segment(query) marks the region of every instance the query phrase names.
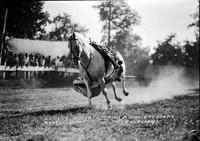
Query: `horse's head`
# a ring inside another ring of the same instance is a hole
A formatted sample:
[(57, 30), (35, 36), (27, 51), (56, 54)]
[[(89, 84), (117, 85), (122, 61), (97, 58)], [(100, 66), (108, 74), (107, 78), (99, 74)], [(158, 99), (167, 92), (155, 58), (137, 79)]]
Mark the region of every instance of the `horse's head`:
[(76, 36), (75, 32), (74, 34), (73, 32), (69, 37), (68, 41), (69, 39), (69, 45), (68, 46), (70, 50), (70, 54), (74, 64), (77, 65), (78, 64), (78, 60), (80, 60), (80, 42)]

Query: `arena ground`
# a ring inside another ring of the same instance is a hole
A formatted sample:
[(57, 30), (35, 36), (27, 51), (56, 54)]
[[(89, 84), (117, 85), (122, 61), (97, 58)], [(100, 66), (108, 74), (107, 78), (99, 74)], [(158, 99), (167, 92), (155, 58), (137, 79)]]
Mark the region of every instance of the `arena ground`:
[[(117, 88), (117, 92), (122, 98), (124, 102), (119, 103), (115, 100), (112, 92), (109, 87), (108, 90), (112, 105), (111, 109), (107, 109), (104, 96), (102, 95), (93, 99), (93, 109), (87, 109), (87, 99), (82, 95), (74, 91), (72, 87), (52, 88), (19, 88), (0, 88), (0, 140), (15, 140), (19, 141), (23, 140), (32, 141), (50, 141), (81, 140), (85, 141), (100, 140), (114, 141), (153, 140), (187, 140), (190, 136), (190, 131), (199, 129), (199, 88), (188, 89), (183, 93), (164, 98), (148, 101), (140, 102), (141, 97), (139, 95), (146, 87), (138, 87), (134, 89), (129, 85), (130, 96), (128, 97), (123, 96), (120, 87)], [(147, 98), (146, 96), (142, 96), (143, 98)], [(130, 99), (136, 99), (134, 100), (130, 101)]]

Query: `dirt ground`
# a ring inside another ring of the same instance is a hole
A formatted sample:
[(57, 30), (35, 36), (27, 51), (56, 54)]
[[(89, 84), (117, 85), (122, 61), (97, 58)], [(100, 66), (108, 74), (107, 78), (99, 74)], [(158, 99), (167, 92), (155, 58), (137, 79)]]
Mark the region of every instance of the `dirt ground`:
[[(26, 89), (14, 89), (8, 88), (4, 89), (0, 88), (0, 140), (15, 140), (19, 141), (23, 140), (32, 141), (72, 141), (76, 140), (81, 141), (91, 141), (95, 140), (110, 141), (125, 141), (168, 140), (187, 140), (190, 131), (199, 129), (199, 88), (189, 90), (185, 93), (171, 98), (158, 100), (146, 103), (118, 103), (114, 98), (113, 94), (109, 94), (109, 98), (111, 99), (112, 107), (109, 109), (106, 108), (105, 99), (102, 95), (93, 99), (93, 108), (89, 109), (87, 107), (87, 99), (82, 95), (77, 93), (70, 87), (63, 88), (48, 88)], [(119, 95), (124, 98), (121, 93), (121, 88), (117, 88)], [(109, 87), (108, 93), (112, 93)], [(132, 98), (134, 98), (134, 92)]]

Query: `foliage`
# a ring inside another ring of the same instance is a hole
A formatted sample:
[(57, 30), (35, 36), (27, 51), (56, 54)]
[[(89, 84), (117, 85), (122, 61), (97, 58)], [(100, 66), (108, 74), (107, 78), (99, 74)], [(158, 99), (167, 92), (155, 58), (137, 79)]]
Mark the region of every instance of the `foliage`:
[(151, 55), (153, 62), (153, 64), (158, 65), (177, 65), (182, 66), (197, 67), (198, 69), (199, 63), (199, 42), (191, 42), (187, 41), (182, 47), (181, 45), (177, 43), (173, 43), (173, 38), (174, 40), (175, 36), (174, 34), (170, 35), (164, 40), (165, 41), (159, 43), (157, 49), (156, 47), (155, 51), (156, 52)]
[(194, 21), (190, 24), (187, 26), (191, 28), (191, 27), (195, 28), (196, 41), (192, 42), (186, 41), (183, 46), (181, 46), (178, 44), (172, 44), (172, 40), (176, 37), (173, 34), (169, 36), (168, 37), (166, 40), (158, 44), (158, 46), (156, 49), (154, 54), (152, 54), (153, 63), (156, 64), (161, 65), (165, 65), (171, 63), (175, 65), (179, 65), (191, 67), (199, 68), (199, 4), (198, 7), (194, 13), (190, 16), (193, 17)]
[(172, 64), (180, 65), (182, 64), (183, 56), (181, 49), (178, 44), (172, 42), (175, 37), (175, 34), (172, 34), (168, 36), (164, 41), (159, 43), (158, 46), (155, 50), (156, 50), (154, 54), (151, 55), (151, 56), (153, 60), (153, 64), (159, 65), (163, 65)]
[(131, 34), (128, 32), (121, 32), (117, 34), (113, 42), (114, 46), (118, 47), (118, 51), (124, 55), (125, 63), (126, 61), (127, 70), (127, 74), (132, 75), (136, 75), (139, 77), (143, 77), (144, 72), (141, 70), (145, 70), (145, 68), (149, 65), (150, 55), (149, 57), (150, 50), (147, 48), (142, 48), (142, 39), (139, 35), (135, 34)]
[(9, 36), (13, 36), (19, 38), (28, 38), (32, 39), (35, 38), (36, 34), (44, 34), (45, 32), (45, 27), (48, 21), (49, 14), (47, 12), (43, 12), (43, 6), (44, 2), (43, 1), (39, 1), (13, 0), (12, 3), (13, 4), (6, 2), (4, 6), (0, 11), (0, 26), (3, 27), (4, 16), (5, 14), (5, 9), (8, 8), (7, 22), (6, 31), (7, 32)]
[[(108, 20), (111, 20), (112, 25), (111, 28), (118, 31), (127, 29), (131, 26), (134, 25), (139, 24), (140, 20), (139, 20), (140, 18), (137, 13), (137, 12), (131, 9), (124, 0), (119, 0), (115, 1), (109, 1), (103, 2), (97, 6), (95, 7), (97, 8), (101, 11), (99, 12), (101, 21), (103, 21), (105, 23), (103, 29), (104, 30), (106, 30), (108, 28), (107, 25)], [(111, 6), (111, 13), (109, 13), (109, 6)]]
[(111, 43), (112, 43), (113, 46), (122, 54), (124, 55), (122, 56), (128, 56), (132, 54), (134, 50), (135, 49), (142, 45), (141, 44), (142, 39), (139, 35), (131, 33), (128, 31), (120, 31), (118, 32), (117, 32), (114, 38)]
[[(65, 13), (61, 16), (60, 14), (53, 18), (53, 20), (50, 20), (48, 12), (43, 12), (43, 9), (44, 1), (36, 1), (14, 0), (13, 2), (12, 0), (12, 5), (9, 3), (4, 3), (4, 7), (0, 10), (0, 26), (3, 27), (3, 24), (5, 12), (6, 8), (8, 8), (7, 24), (6, 29), (8, 36), (11, 36), (19, 38), (40, 39), (62, 40), (64, 36), (72, 30), (72, 24), (74, 27), (74, 31), (85, 33), (89, 30), (81, 26), (77, 23), (72, 23), (70, 15), (69, 15)], [(54, 28), (48, 33), (45, 28), (49, 25), (54, 26)]]
[(186, 62), (187, 66), (191, 66), (199, 68), (199, 40), (200, 42), (199, 33), (199, 10), (200, 6), (199, 5), (200, 1), (198, 0), (199, 1), (198, 4), (197, 8), (193, 14), (191, 14), (191, 17), (193, 17), (194, 21), (193, 23), (189, 24), (188, 28), (189, 27), (194, 27), (195, 29), (196, 41), (190, 44), (189, 42), (186, 43), (184, 47), (186, 54), (185, 53), (186, 57)]
[[(195, 34), (198, 41), (199, 35), (199, 21), (200, 23), (199, 18), (199, 10), (200, 6), (198, 5), (197, 8), (194, 13), (190, 15), (194, 20), (192, 23), (188, 25), (189, 28), (193, 28), (191, 27), (195, 28)], [(200, 1), (200, 0), (197, 1), (199, 1), (198, 3), (199, 5)]]
[[(103, 23), (103, 27), (102, 30), (104, 33), (102, 40), (102, 41), (107, 42), (106, 40), (108, 37), (107, 33), (108, 35), (109, 29), (111, 32), (111, 40), (114, 40), (114, 38), (120, 38), (115, 36), (123, 36), (123, 34), (127, 34), (127, 32), (130, 32), (133, 25), (138, 25), (140, 22), (140, 18), (137, 12), (131, 9), (129, 5), (127, 4), (125, 0), (117, 0), (115, 1), (108, 1), (102, 2), (96, 6), (93, 7), (99, 10), (100, 19)], [(111, 25), (109, 28), (109, 20)], [(109, 7), (111, 8), (109, 13)]]
[[(138, 35), (134, 33), (133, 34), (133, 30), (134, 26), (139, 25), (141, 21), (141, 18), (138, 13), (129, 6), (125, 0), (117, 0), (115, 1), (108, 1), (102, 2), (96, 6), (94, 6), (95, 8), (99, 10), (100, 19), (103, 23), (103, 27), (102, 30), (104, 34), (103, 35), (102, 41), (107, 43), (111, 46), (116, 49), (124, 56), (127, 68), (127, 74), (136, 75), (137, 75), (141, 72), (140, 68), (144, 70), (149, 61), (149, 50), (142, 48), (141, 49), (142, 42), (142, 38)], [(111, 41), (109, 42), (109, 29), (110, 31)], [(111, 26), (109, 26), (109, 21), (110, 23)]]
[(193, 42), (195, 43), (190, 43), (188, 40), (184, 46), (183, 45), (184, 53), (184, 65), (187, 66), (194, 67), (198, 68), (199, 66), (199, 41)]
[(50, 25), (54, 27), (53, 28), (45, 37), (42, 38), (45, 38), (53, 40), (65, 40), (67, 39), (67, 35), (73, 31), (81, 33), (85, 33), (89, 30), (87, 29), (86, 28), (82, 26), (77, 23), (72, 23), (71, 18), (71, 16), (66, 13), (63, 13), (63, 15), (60, 15), (60, 14), (55, 17), (54, 17), (52, 21), (50, 21)]

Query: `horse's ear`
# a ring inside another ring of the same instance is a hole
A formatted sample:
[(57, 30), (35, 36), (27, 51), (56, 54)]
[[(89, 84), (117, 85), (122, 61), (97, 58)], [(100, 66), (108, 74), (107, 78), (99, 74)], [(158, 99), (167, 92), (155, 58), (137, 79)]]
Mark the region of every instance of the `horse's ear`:
[(68, 40), (70, 37), (70, 35), (69, 34), (65, 34), (65, 38)]
[(72, 35), (73, 37), (74, 38), (75, 38), (75, 34), (74, 31)]

